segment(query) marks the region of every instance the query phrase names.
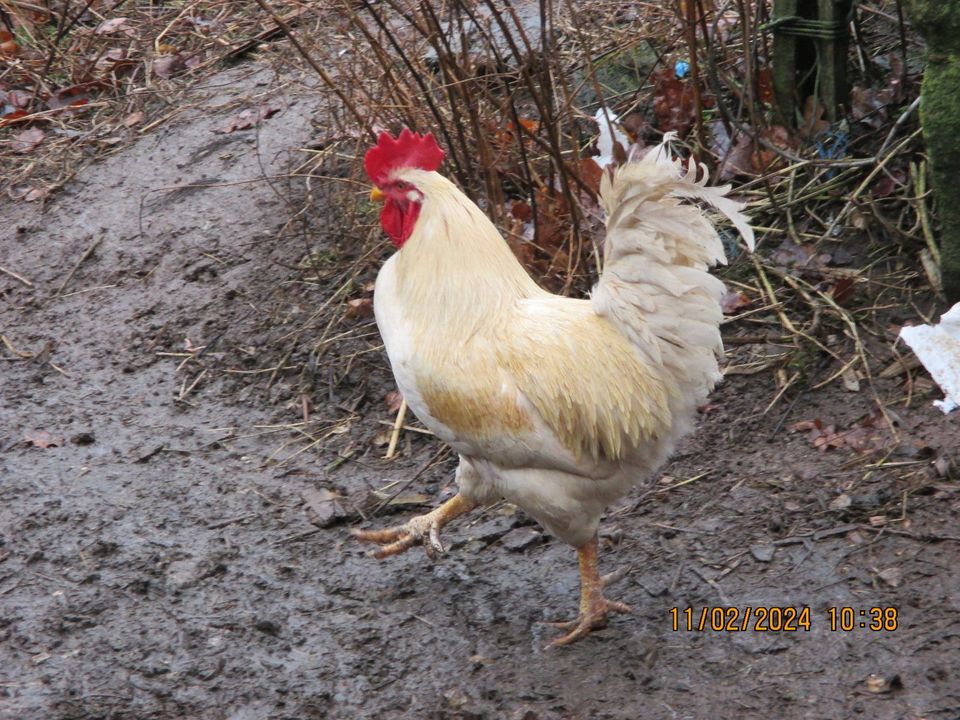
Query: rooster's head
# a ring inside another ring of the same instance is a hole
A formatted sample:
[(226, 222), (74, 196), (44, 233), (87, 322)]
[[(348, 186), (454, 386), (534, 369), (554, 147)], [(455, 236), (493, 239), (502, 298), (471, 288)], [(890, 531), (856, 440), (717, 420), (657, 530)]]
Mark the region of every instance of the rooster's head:
[(377, 145), (368, 150), (364, 159), (366, 173), (375, 186), (370, 194), (371, 200), (384, 202), (381, 214), (381, 225), (396, 247), (401, 248), (412, 232), (417, 220), (424, 197), (422, 192), (413, 184), (402, 177), (405, 170), (412, 169), (435, 171), (440, 166), (445, 154), (431, 134), (421, 135), (405, 128), (395, 140), (387, 131), (379, 134)]

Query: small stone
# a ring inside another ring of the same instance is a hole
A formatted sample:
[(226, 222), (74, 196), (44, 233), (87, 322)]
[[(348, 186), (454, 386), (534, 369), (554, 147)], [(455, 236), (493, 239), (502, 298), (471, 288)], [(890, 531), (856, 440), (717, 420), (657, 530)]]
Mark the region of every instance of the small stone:
[(770, 562), (774, 555), (776, 548), (773, 544), (754, 544), (749, 547), (750, 552), (755, 559), (760, 562)]
[(542, 534), (538, 531), (529, 527), (520, 527), (512, 530), (505, 534), (501, 539), (501, 543), (507, 550), (517, 552), (523, 551), (540, 543), (543, 538)]
[(272, 636), (277, 636), (280, 632), (281, 628), (279, 624), (269, 619), (259, 619), (254, 624), (254, 628), (259, 631)]
[(852, 500), (850, 496), (844, 493), (838, 496), (828, 504), (831, 510), (842, 510), (850, 507), (852, 503)]
[(877, 575), (885, 582), (892, 587), (897, 587), (901, 584), (902, 578), (902, 570), (897, 567), (893, 567), (882, 570)]
[(876, 674), (872, 674), (866, 679), (865, 684), (868, 691), (875, 694), (888, 693), (903, 688), (902, 681), (898, 673), (889, 677), (884, 677)]

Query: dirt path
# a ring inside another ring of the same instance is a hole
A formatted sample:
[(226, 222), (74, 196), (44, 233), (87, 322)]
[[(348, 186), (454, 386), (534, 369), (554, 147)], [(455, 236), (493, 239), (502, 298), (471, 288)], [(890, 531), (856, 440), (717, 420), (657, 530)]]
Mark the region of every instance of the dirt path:
[[(345, 520), (317, 529), (302, 498), (323, 487), (353, 498), (421, 469), (438, 449), (421, 436), (409, 437), (402, 459), (388, 464), (370, 441), (389, 417), (381, 399), (390, 386), (384, 357), (376, 352), (346, 378), (334, 405), (351, 396), (359, 419), (346, 429), (361, 452), (342, 465), (331, 440), (281, 467), (267, 462), (287, 434), (265, 426), (295, 422), (299, 412), (290, 377), (266, 392), (262, 374), (230, 373), (259, 352), (282, 354), (282, 338), (326, 298), (295, 280), (304, 245), (275, 240), (299, 187), (256, 179), (281, 175), (312, 136), (313, 100), (294, 94), (267, 72), (244, 66), (195, 89), (191, 108), (168, 125), (85, 171), (44, 208), (9, 204), (1, 210), (0, 264), (31, 280), (33, 288), (0, 274), (0, 330), (11, 345), (0, 350), (0, 718), (190, 718), (243, 720), (265, 718), (944, 718), (960, 718), (960, 521), (957, 475), (939, 478), (929, 461), (944, 456), (957, 468), (958, 417), (943, 418), (922, 398), (899, 412), (904, 442), (885, 467), (870, 469), (847, 448), (819, 454), (789, 423), (823, 416), (843, 427), (873, 410), (870, 396), (834, 387), (800, 397), (783, 425), (784, 404), (763, 415), (776, 390), (766, 375), (732, 377), (719, 391), (697, 437), (686, 443), (661, 480), (639, 489), (605, 521), (604, 568), (633, 568), (614, 591), (636, 611), (573, 648), (543, 650), (554, 631), (538, 623), (573, 611), (578, 580), (572, 550), (541, 535), (522, 514), (495, 507), (449, 533), (450, 554), (433, 564), (419, 552), (378, 564), (350, 541)], [(692, 608), (749, 607), (809, 608), (809, 632), (673, 631), (671, 608)], [(896, 630), (830, 630), (829, 610), (895, 608)], [(259, 129), (218, 134), (238, 107), (266, 97), (284, 108)], [(433, 497), (449, 492), (450, 462), (432, 465), (413, 489)], [(24, 440), (42, 430), (64, 442), (44, 449)], [(184, 358), (202, 345), (207, 374)]]

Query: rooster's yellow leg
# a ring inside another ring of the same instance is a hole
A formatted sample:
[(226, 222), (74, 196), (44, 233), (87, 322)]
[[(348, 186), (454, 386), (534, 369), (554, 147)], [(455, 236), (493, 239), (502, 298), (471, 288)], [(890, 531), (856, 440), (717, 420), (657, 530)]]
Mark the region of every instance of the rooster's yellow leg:
[(556, 646), (567, 645), (586, 636), (593, 630), (603, 627), (607, 624), (608, 614), (613, 612), (630, 613), (632, 609), (626, 604), (606, 599), (602, 594), (603, 583), (598, 570), (598, 540), (596, 534), (594, 537), (584, 545), (577, 549), (581, 582), (581, 596), (579, 616), (575, 621), (568, 623), (558, 623), (566, 629), (572, 628), (569, 633), (552, 641), (551, 645)]
[(440, 529), (452, 520), (475, 508), (475, 503), (458, 494), (452, 498), (425, 515), (415, 517), (403, 525), (381, 530), (363, 530), (355, 529), (351, 532), (359, 541), (375, 543), (382, 546), (372, 554), (379, 559), (399, 554), (422, 542), (429, 558), (445, 552), (439, 536)]

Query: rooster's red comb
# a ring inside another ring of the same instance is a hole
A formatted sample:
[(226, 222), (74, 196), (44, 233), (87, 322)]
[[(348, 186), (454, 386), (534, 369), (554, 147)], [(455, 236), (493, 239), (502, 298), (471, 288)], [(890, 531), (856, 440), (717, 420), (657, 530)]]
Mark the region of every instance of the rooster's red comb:
[(394, 171), (403, 168), (417, 168), (429, 171), (437, 170), (446, 154), (439, 146), (431, 133), (421, 135), (404, 128), (396, 140), (387, 132), (381, 132), (376, 145), (368, 150), (364, 159), (365, 172), (374, 184), (380, 185), (386, 182)]

